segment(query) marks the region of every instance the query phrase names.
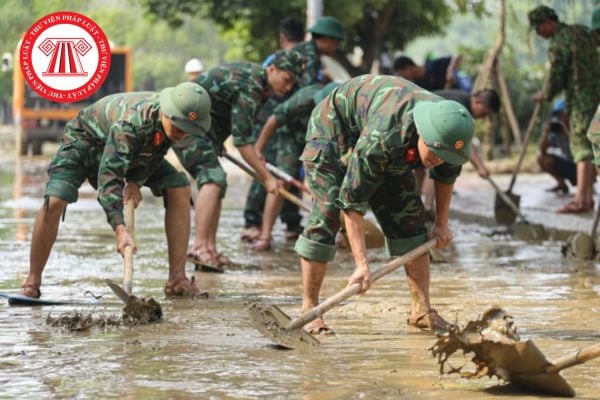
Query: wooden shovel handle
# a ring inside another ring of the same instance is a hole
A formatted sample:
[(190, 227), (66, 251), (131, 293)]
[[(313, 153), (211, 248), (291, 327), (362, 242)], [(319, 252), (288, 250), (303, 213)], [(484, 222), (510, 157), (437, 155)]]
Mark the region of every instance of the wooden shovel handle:
[[(133, 264), (133, 249), (131, 245), (127, 245), (124, 250), (124, 270), (123, 287), (127, 294), (132, 295)], [(134, 224), (134, 212), (135, 206), (134, 201), (130, 199), (126, 204), (125, 211), (125, 219), (126, 227), (130, 235), (134, 238), (135, 227)]]
[[(525, 136), (523, 140), (521, 151), (517, 165), (512, 177), (508, 190), (510, 193), (516, 181), (517, 174), (519, 173), (527, 148), (530, 139), (537, 120), (538, 115), (541, 109), (542, 101), (536, 102), (536, 103), (526, 131)], [(544, 81), (542, 89), (544, 91), (546, 89), (549, 77), (549, 75), (547, 75)]]
[(586, 362), (595, 358), (600, 357), (600, 343), (595, 345), (589, 346), (580, 350), (576, 353), (556, 360), (551, 367), (546, 368), (546, 373), (556, 373), (564, 369), (577, 365), (582, 364)]
[[(301, 327), (320, 316), (343, 301), (360, 292), (361, 286), (358, 282), (347, 287), (341, 291), (327, 299), (317, 306), (300, 315), (289, 323), (285, 328), (287, 330), (293, 330)], [(402, 256), (396, 258), (371, 274), (372, 283), (416, 258), (426, 253), (437, 245), (437, 239), (432, 239), (427, 242), (410, 251)]]
[[(261, 181), (257, 175), (254, 170), (236, 158), (227, 153), (223, 153), (223, 157), (224, 157), (233, 163), (241, 169), (247, 173), (259, 182), (264, 185), (264, 182)], [(278, 192), (286, 199), (295, 204), (299, 207), (306, 211), (311, 212), (311, 207), (306, 204), (299, 198), (293, 194), (283, 188), (279, 188)]]

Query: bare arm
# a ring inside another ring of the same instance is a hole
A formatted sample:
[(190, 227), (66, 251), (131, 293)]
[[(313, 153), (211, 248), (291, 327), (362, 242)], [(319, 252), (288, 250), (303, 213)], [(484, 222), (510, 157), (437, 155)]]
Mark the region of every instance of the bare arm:
[(365, 240), (364, 221), (363, 215), (359, 212), (351, 210), (345, 210), (343, 213), (346, 231), (355, 262), (355, 270), (348, 281), (348, 285), (351, 285), (355, 283), (362, 283), (362, 288), (361, 293), (365, 292), (370, 288), (371, 282), (370, 271), (367, 256)]
[(271, 193), (276, 194), (279, 188), (279, 185), (277, 181), (268, 171), (259, 158), (253, 145), (249, 144), (242, 146), (238, 147), (238, 149), (243, 158), (256, 172), (259, 178), (263, 183), (267, 192)]
[(444, 248), (451, 242), (453, 238), (448, 226), (449, 214), (449, 207), (452, 195), (453, 188), (453, 184), (449, 185), (436, 181), (434, 183), (435, 188), (436, 210), (436, 217), (434, 227), (431, 233), (431, 236), (438, 239), (438, 243), (437, 248)]
[(255, 144), (256, 150), (258, 155), (262, 155), (263, 152), (267, 144), (275, 132), (278, 125), (275, 116), (271, 115), (267, 120), (263, 127)]

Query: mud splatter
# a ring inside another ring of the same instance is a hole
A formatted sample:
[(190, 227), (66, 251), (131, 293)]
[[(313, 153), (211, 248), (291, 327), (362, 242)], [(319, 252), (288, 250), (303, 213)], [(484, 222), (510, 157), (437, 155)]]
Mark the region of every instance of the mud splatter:
[(86, 331), (94, 327), (117, 327), (123, 324), (123, 319), (115, 315), (106, 315), (102, 313), (98, 316), (94, 317), (92, 313), (87, 313), (85, 314), (79, 311), (71, 311), (73, 312), (63, 313), (57, 317), (53, 317), (51, 313), (48, 314), (46, 318), (46, 324), (55, 327), (63, 328), (69, 331)]
[(127, 324), (132, 325), (146, 324), (159, 321), (162, 317), (162, 309), (159, 303), (153, 298), (145, 299), (147, 298), (139, 298), (135, 296), (130, 296), (124, 309), (123, 310), (123, 319)]
[[(462, 377), (469, 378), (488, 376), (494, 376), (508, 381), (509, 376), (506, 370), (505, 359), (508, 349), (520, 340), (517, 329), (511, 316), (497, 306), (490, 306), (478, 320), (468, 322), (464, 328), (454, 325), (449, 328), (448, 332), (438, 336), (438, 340), (430, 350), (438, 359), (440, 367), (440, 375), (457, 373)], [(462, 371), (466, 365), (458, 367), (450, 366), (449, 359), (457, 350), (462, 350), (464, 354), (475, 353), (471, 360), (475, 365), (475, 371)]]

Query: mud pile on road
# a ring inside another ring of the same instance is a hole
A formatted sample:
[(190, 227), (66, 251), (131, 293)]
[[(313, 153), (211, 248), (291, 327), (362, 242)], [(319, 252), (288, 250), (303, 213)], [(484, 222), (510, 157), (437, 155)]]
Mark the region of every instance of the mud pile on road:
[(86, 331), (94, 327), (106, 328), (111, 327), (143, 325), (159, 321), (162, 319), (162, 309), (159, 303), (152, 298), (139, 298), (131, 296), (123, 310), (122, 316), (114, 315), (108, 315), (103, 312), (95, 314), (94, 310), (84, 312), (79, 310), (62, 313), (55, 318), (50, 312), (46, 318), (46, 324), (51, 326), (65, 329), (69, 331)]

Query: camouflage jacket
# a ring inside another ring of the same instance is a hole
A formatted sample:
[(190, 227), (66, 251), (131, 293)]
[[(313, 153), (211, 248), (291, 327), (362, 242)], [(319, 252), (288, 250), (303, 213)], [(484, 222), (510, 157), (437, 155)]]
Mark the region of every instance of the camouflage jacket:
[(545, 95), (546, 99), (550, 100), (564, 90), (568, 113), (573, 107), (582, 110), (594, 109), (600, 99), (600, 68), (598, 68), (598, 54), (596, 50), (593, 37), (585, 27), (580, 25), (568, 25), (560, 23), (555, 34), (551, 37), (548, 51), (551, 67)]
[(322, 67), (319, 54), (316, 45), (314, 41), (307, 41), (297, 45), (292, 49), (299, 52), (304, 58), (306, 63), (303, 75), (299, 82), (301, 87), (316, 83), (322, 80), (321, 71)]
[(222, 148), (224, 142), (230, 134), (233, 135), (233, 144), (238, 147), (254, 143), (253, 127), (258, 112), (269, 96), (269, 89), (266, 70), (256, 63), (234, 63), (219, 66), (200, 75), (195, 81), (206, 89), (210, 96), (212, 104), (211, 113), (213, 124), (211, 131), (211, 139), (218, 148)]
[[(319, 117), (322, 123), (333, 120), (339, 121), (340, 125), (339, 136), (333, 138), (327, 137), (330, 129), (321, 130), (313, 125), (308, 131), (306, 140), (313, 142), (323, 138), (335, 143), (336, 151), (343, 164), (347, 166), (345, 176), (340, 188), (339, 202), (342, 209), (354, 209), (364, 213), (368, 208), (368, 201), (383, 182), (386, 175), (404, 175), (420, 165), (417, 146), (418, 136), (414, 122), (412, 111), (418, 101), (441, 101), (441, 98), (401, 78), (382, 75), (364, 75), (352, 79), (342, 84), (325, 99), (316, 110), (328, 113)], [(451, 185), (460, 173), (461, 167), (444, 163), (432, 169), (429, 175), (437, 181)]]
[(172, 143), (166, 135), (161, 122), (158, 92), (139, 92), (110, 95), (83, 109), (76, 118), (75, 123), (83, 129), (66, 129), (64, 141), (68, 140), (88, 143), (90, 149), (90, 168), (97, 168), (97, 178), (98, 200), (105, 212), (109, 223), (113, 228), (124, 223), (123, 212), (123, 192), (126, 180), (132, 180), (141, 187), (153, 173)]
[(279, 127), (278, 134), (293, 135), (299, 139), (303, 140), (311, 113), (315, 105), (313, 97), (322, 87), (322, 84), (312, 84), (302, 88), (293, 94), (293, 96), (286, 101), (278, 105), (274, 110), (273, 115), (277, 121)]

